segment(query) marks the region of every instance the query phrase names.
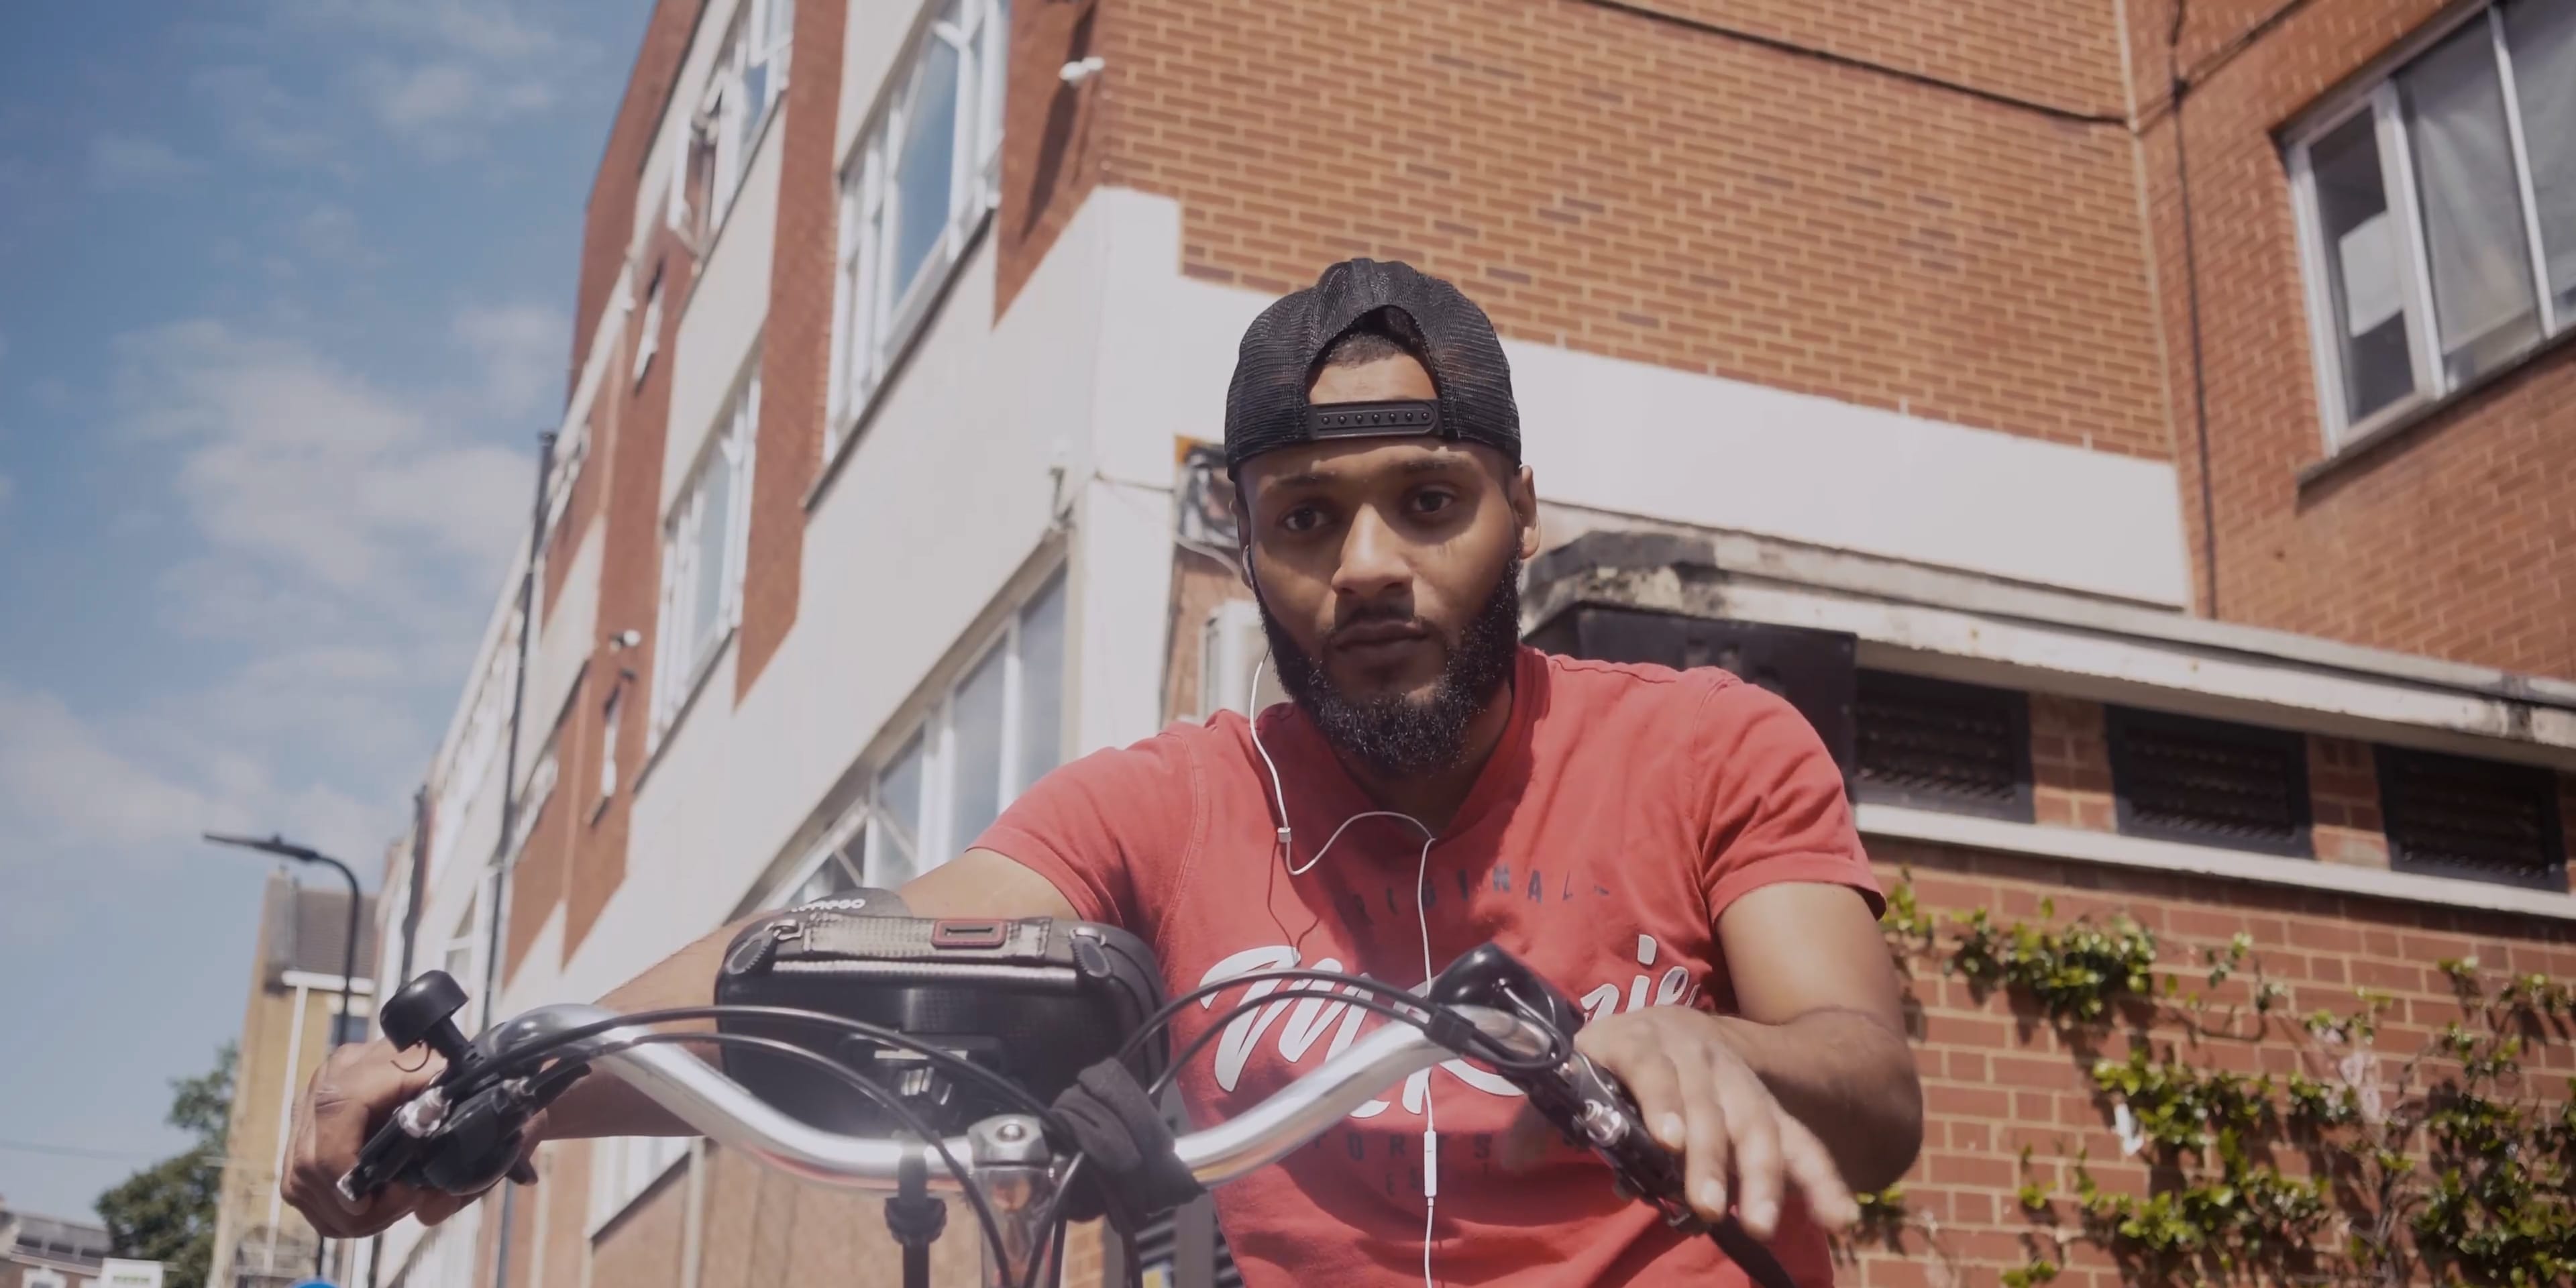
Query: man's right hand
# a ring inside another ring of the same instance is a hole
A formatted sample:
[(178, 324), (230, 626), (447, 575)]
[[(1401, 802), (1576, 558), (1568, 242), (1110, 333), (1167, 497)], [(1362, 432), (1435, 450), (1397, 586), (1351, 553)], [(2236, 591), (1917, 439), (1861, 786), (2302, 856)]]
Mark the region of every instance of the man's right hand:
[[(426, 1061), (406, 1060), (390, 1043), (380, 1039), (336, 1048), (316, 1072), (296, 1112), (281, 1194), (325, 1237), (342, 1239), (371, 1236), (409, 1215), (434, 1226), (471, 1200), (396, 1183), (354, 1205), (340, 1195), (337, 1182), (355, 1165), (366, 1141), (401, 1105), (429, 1086), (444, 1068), (436, 1054), (414, 1052)], [(532, 1123), (529, 1140), (533, 1148), (536, 1125)]]

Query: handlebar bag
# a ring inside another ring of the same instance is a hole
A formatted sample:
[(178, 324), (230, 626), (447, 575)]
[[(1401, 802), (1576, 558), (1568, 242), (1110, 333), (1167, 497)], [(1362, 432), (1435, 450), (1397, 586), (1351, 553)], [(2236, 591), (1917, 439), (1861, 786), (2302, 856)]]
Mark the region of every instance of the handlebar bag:
[[(897, 1032), (993, 1071), (1049, 1104), (1093, 1063), (1111, 1058), (1165, 1001), (1158, 965), (1145, 943), (1115, 926), (1051, 918), (915, 918), (892, 891), (861, 890), (776, 913), (745, 928), (731, 941), (716, 982), (716, 1002), (818, 1011)], [(718, 1030), (781, 1040), (835, 1060), (891, 1091), (935, 1132), (952, 1135), (993, 1114), (1022, 1111), (979, 1080), (939, 1068), (917, 1053), (869, 1038), (784, 1019), (724, 1016)], [(721, 1056), (726, 1074), (788, 1114), (818, 1128), (848, 1134), (886, 1135), (904, 1129), (900, 1119), (825, 1069), (773, 1052), (728, 1045)], [(1125, 1062), (1140, 1083), (1159, 1077), (1169, 1058), (1168, 1036), (1159, 1033)]]

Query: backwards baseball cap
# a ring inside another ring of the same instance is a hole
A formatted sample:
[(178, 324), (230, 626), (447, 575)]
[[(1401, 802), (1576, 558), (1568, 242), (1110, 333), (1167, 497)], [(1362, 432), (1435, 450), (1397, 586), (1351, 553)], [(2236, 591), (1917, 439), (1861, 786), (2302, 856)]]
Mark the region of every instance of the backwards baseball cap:
[[(1403, 264), (1358, 258), (1328, 266), (1313, 286), (1288, 294), (1264, 310), (1245, 332), (1227, 398), (1223, 445), (1229, 471), (1261, 453), (1336, 438), (1416, 435), (1486, 445), (1516, 464), (1521, 459), (1518, 420), (1507, 361), (1487, 315), (1452, 284)], [(1306, 393), (1324, 357), (1334, 344), (1382, 309), (1401, 316), (1396, 328), (1432, 378), (1435, 399), (1309, 406)]]

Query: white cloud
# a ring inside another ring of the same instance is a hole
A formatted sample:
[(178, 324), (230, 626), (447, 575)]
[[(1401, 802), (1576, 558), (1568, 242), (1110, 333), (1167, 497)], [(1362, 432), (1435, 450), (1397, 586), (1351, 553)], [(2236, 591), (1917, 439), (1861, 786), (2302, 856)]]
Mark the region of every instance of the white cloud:
[(554, 87), (540, 70), (445, 60), (405, 65), (379, 61), (363, 68), (360, 78), (377, 119), (392, 133), (432, 157), (450, 157), (479, 149), (494, 128), (544, 111), (555, 103)]
[(88, 155), (92, 180), (101, 187), (114, 189), (158, 186), (188, 177), (199, 168), (195, 161), (183, 157), (159, 140), (138, 136), (110, 133), (93, 137)]
[(606, 66), (602, 49), (543, 0), (266, 0), (252, 21), (253, 48), (284, 49), (330, 42), (332, 59), (348, 70), (321, 83), (282, 84), (265, 65), (219, 67), (197, 75), (196, 86), (225, 118), (228, 138), (247, 152), (283, 164), (313, 164), (361, 160), (376, 140), (359, 136), (367, 124), (434, 161), (482, 151), (497, 130), (544, 115), (561, 104), (567, 79), (591, 74)]
[(200, 791), (141, 764), (111, 748), (100, 732), (74, 714), (57, 696), (0, 683), (0, 728), (9, 732), (0, 742), (0, 809), (19, 826), (32, 826), (33, 834), (18, 839), (72, 846), (127, 846), (186, 839), (199, 829), (235, 825), (241, 816)]
[(514, 542), (526, 467), (519, 453), (467, 440), (433, 421), (421, 402), (377, 387), (294, 342), (242, 333), (220, 322), (199, 319), (120, 339), (116, 392), (128, 430), (175, 447), (177, 497), (216, 554), (252, 561), (246, 571), (312, 579), (334, 594), (374, 605), (400, 606), (460, 567), (494, 569)]
[(561, 398), (569, 336), (567, 318), (557, 309), (529, 301), (491, 306), (471, 306), (461, 310), (452, 323), (453, 336), (484, 366), (484, 392), (493, 409), (501, 414), (526, 417), (545, 412)]
[(382, 262), (383, 257), (366, 243), (356, 215), (347, 206), (325, 200), (309, 208), (295, 221), (292, 240), (307, 260), (350, 267), (370, 267)]
[(192, 88), (212, 106), (227, 141), (235, 148), (260, 160), (288, 166), (333, 165), (338, 144), (326, 122), (335, 119), (317, 103), (288, 92), (263, 66), (232, 64), (204, 68), (191, 77)]

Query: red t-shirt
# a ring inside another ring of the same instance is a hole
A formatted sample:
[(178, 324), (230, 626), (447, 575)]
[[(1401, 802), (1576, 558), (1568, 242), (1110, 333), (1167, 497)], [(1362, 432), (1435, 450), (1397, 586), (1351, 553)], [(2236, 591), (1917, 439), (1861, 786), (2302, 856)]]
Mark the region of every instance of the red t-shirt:
[[(1354, 822), (1318, 865), (1293, 876), (1278, 859), (1270, 781), (1241, 715), (1231, 712), (1067, 764), (1029, 790), (977, 841), (1049, 878), (1082, 917), (1127, 927), (1153, 946), (1174, 995), (1235, 974), (1298, 965), (1361, 972), (1404, 986), (1421, 980), (1425, 921), (1434, 971), (1473, 946), (1493, 940), (1553, 981), (1594, 1018), (1656, 1004), (1727, 1008), (1733, 996), (1713, 926), (1729, 902), (1766, 883), (1817, 882), (1853, 886), (1881, 907), (1834, 764), (1811, 725), (1781, 698), (1718, 670), (1601, 664), (1523, 650), (1516, 666), (1509, 730), (1430, 856), (1418, 907), (1413, 888), (1425, 838), (1410, 822), (1379, 817)], [(1518, 1093), (1489, 1073), (1457, 1061), (1415, 1077), (1279, 1163), (1216, 1190), (1220, 1226), (1250, 1288), (1398, 1288), (1423, 1282), (1425, 1100), (1437, 1118), (1439, 1166), (1431, 1268), (1439, 1282), (1498, 1285), (1748, 1282), (1705, 1238), (1678, 1236), (1644, 1205), (1616, 1198), (1597, 1159), (1567, 1147), (1521, 1175), (1501, 1170), (1496, 1140), (1521, 1108)], [(1214, 1123), (1252, 1105), (1384, 1020), (1294, 990), (1233, 1026), (1179, 1078), (1192, 1121)], [(1258, 728), (1284, 786), (1297, 866), (1304, 867), (1350, 816), (1376, 808), (1293, 703), (1263, 711)], [(1771, 1247), (1802, 1286), (1831, 1283), (1825, 1238), (1793, 1202)], [(1174, 1029), (1175, 1050), (1241, 1001), (1279, 989), (1264, 982), (1190, 1010)]]

